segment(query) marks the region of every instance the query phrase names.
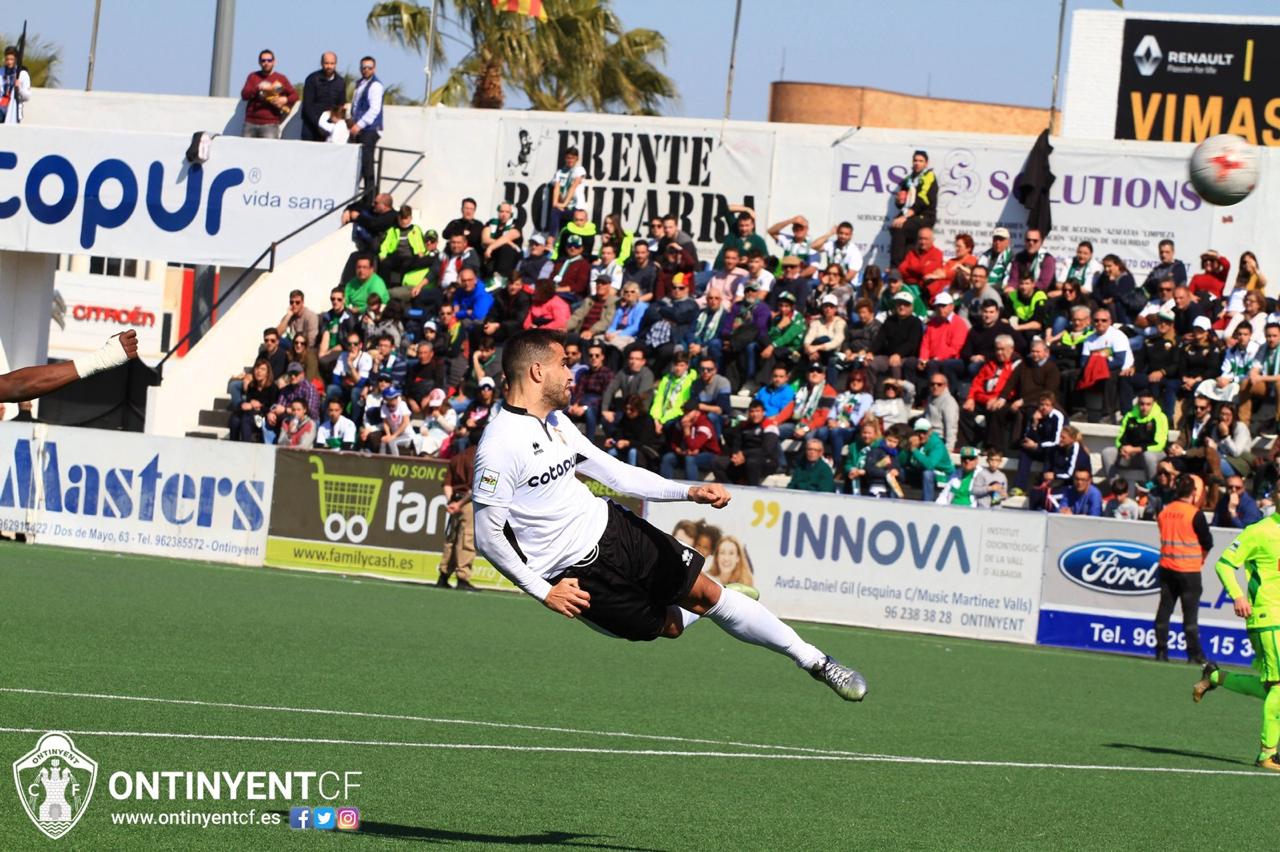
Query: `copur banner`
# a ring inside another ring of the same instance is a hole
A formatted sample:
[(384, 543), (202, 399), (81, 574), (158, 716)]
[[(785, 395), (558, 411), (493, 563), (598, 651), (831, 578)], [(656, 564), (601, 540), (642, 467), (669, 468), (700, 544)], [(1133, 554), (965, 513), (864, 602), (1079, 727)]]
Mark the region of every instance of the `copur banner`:
[[(450, 517), (443, 489), (447, 472), (447, 462), (413, 457), (368, 456), (354, 453), (279, 450), (276, 467), (277, 486), (266, 550), (266, 565), (365, 575), (412, 582), (436, 582)], [(470, 582), (481, 587), (512, 590), (516, 588), (485, 559), (476, 557)], [(622, 500), (638, 510), (637, 502)]]
[[(1159, 534), (1155, 523), (1109, 519), (1050, 516), (1048, 520), (1046, 563), (1037, 643), (1134, 654), (1153, 654), (1156, 646), (1154, 618), (1159, 600), (1158, 572)], [(1248, 665), (1253, 656), (1242, 621), (1234, 615), (1233, 603), (1218, 580), (1213, 565), (1240, 530), (1213, 528), (1214, 546), (1201, 571), (1203, 589), (1199, 609), (1201, 639), (1206, 655), (1215, 661)], [(1168, 644), (1170, 655), (1185, 658), (1186, 648), (1180, 607), (1171, 623)]]
[(152, 437), (134, 433), (8, 422), (0, 424), (0, 530), (24, 534), (36, 543), (261, 566), (266, 543), (267, 515), (272, 499), (274, 449), (267, 446)]
[(192, 263), (249, 265), (268, 244), (349, 198), (356, 190), (358, 147), (219, 136), (212, 141), (208, 161), (192, 165), (184, 158), (191, 136), (20, 126), (7, 129), (0, 144), (0, 248), (22, 251), (126, 257), (154, 257)]
[(647, 503), (645, 516), (657, 526), (709, 554), (706, 571), (723, 582), (747, 582), (755, 585), (770, 608), (785, 618), (1028, 643), (1034, 642), (1039, 608), (1045, 520), (1042, 514), (949, 507), (867, 498), (733, 487), (731, 504), (721, 511), (683, 503)]

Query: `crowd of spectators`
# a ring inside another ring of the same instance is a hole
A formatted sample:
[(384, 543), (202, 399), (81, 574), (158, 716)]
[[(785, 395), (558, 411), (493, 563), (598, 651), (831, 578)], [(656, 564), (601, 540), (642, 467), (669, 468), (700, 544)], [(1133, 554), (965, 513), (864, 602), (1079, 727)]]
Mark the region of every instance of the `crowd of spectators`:
[[(343, 213), (357, 246), (320, 314), (295, 291), (280, 323), (265, 329), (257, 363), (231, 383), (233, 439), (449, 458), (472, 443), (502, 401), (501, 351), (506, 338), (532, 327), (563, 331), (576, 378), (566, 415), (590, 438), (621, 459), (677, 478), (700, 479), (985, 507), (1019, 497), (1032, 509), (1075, 514), (1154, 517), (1181, 471), (1199, 474), (1208, 485), (1209, 511), (1237, 527), (1267, 508), (1280, 470), (1280, 443), (1268, 448), (1257, 436), (1272, 432), (1280, 367), (1280, 320), (1255, 257), (1246, 251), (1233, 276), (1230, 259), (1206, 250), (1191, 270), (1167, 238), (1152, 246), (1151, 271), (1139, 282), (1120, 257), (1081, 241), (1070, 259), (1054, 258), (1036, 228), (1026, 229), (1018, 246), (1003, 226), (986, 235), (957, 234), (947, 252), (934, 242), (937, 184), (921, 150), (898, 192), (887, 267), (867, 263), (847, 220), (816, 236), (802, 214), (762, 228), (751, 208), (734, 206), (735, 225), (712, 259), (704, 258), (677, 216), (653, 217), (633, 234), (613, 214), (596, 224), (586, 206), (588, 176), (571, 147), (549, 184), (551, 231), (522, 234), (505, 202), (482, 220), (475, 199), (463, 198), (457, 219), (425, 229), (387, 194)], [(1110, 426), (1090, 429), (1092, 449), (1077, 426), (1085, 422)]]

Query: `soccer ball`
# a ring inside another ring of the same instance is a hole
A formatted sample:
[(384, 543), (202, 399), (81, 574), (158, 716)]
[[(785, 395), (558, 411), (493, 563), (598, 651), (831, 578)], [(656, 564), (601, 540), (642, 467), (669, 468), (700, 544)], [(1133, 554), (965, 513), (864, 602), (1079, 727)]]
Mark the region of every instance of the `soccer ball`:
[(1200, 196), (1211, 204), (1225, 206), (1236, 204), (1248, 196), (1256, 185), (1258, 176), (1257, 158), (1254, 147), (1238, 136), (1227, 134), (1221, 134), (1207, 138), (1196, 147), (1191, 156), (1189, 165), (1191, 182)]

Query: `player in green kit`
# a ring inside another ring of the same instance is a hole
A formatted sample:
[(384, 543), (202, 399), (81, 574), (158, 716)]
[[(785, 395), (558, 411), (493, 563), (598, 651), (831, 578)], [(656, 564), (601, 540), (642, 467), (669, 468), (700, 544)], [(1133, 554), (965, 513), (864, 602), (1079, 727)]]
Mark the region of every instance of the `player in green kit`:
[[(1247, 632), (1254, 652), (1254, 675), (1224, 672), (1211, 663), (1204, 667), (1202, 679), (1193, 687), (1193, 700), (1199, 702), (1207, 692), (1219, 687), (1263, 700), (1263, 718), (1258, 766), (1273, 771), (1280, 772), (1280, 761), (1277, 757), (1277, 746), (1280, 742), (1280, 513), (1253, 524), (1240, 533), (1216, 563), (1216, 571), (1223, 586), (1234, 601), (1235, 614), (1246, 619)], [(1247, 577), (1247, 596), (1240, 588), (1234, 573), (1243, 568)]]

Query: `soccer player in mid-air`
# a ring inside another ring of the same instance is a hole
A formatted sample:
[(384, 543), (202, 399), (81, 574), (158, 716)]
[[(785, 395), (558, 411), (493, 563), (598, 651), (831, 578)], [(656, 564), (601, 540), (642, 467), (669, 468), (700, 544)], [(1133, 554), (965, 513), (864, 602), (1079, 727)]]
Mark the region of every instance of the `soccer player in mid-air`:
[[(1211, 662), (1204, 666), (1202, 679), (1193, 686), (1193, 700), (1198, 703), (1206, 693), (1220, 686), (1230, 691), (1263, 699), (1263, 713), (1260, 750), (1257, 766), (1280, 773), (1280, 760), (1277, 756), (1277, 747), (1280, 743), (1280, 515), (1274, 514), (1242, 530), (1216, 563), (1216, 572), (1224, 588), (1233, 599), (1235, 615), (1245, 619), (1250, 643), (1254, 653), (1254, 675), (1222, 671)], [(1234, 573), (1243, 568), (1248, 578), (1247, 597), (1240, 588)]]
[(0, 402), (23, 402), (43, 396), (75, 381), (101, 371), (115, 367), (137, 357), (137, 333), (132, 329), (111, 337), (101, 349), (70, 361), (28, 367), (0, 375)]
[(681, 485), (611, 457), (582, 435), (561, 411), (568, 403), (573, 380), (560, 335), (536, 328), (511, 338), (505, 345), (502, 364), (509, 390), (501, 410), (485, 429), (476, 454), (473, 492), (476, 546), (506, 577), (552, 610), (569, 618), (579, 618), (606, 635), (636, 641), (676, 637), (703, 615), (737, 639), (785, 654), (848, 701), (861, 701), (868, 689), (862, 675), (819, 651), (757, 601), (735, 589), (726, 588), (702, 573), (703, 556), (619, 505), (596, 497), (574, 476), (576, 470), (618, 491), (648, 500), (696, 502), (723, 509), (731, 497), (720, 484)]

